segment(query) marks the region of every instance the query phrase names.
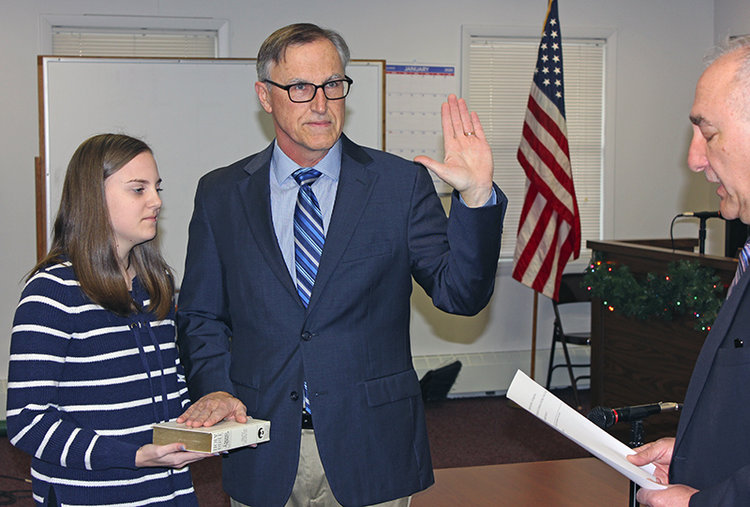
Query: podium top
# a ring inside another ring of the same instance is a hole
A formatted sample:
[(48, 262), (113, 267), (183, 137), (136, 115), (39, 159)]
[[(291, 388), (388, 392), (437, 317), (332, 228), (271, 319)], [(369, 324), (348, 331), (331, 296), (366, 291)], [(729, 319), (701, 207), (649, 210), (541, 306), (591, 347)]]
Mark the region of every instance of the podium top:
[(715, 270), (723, 283), (727, 284), (731, 282), (737, 267), (737, 259), (734, 258), (696, 253), (692, 250), (698, 245), (698, 240), (691, 238), (680, 238), (673, 241), (669, 239), (662, 239), (594, 241), (588, 239), (587, 246), (593, 252), (602, 254), (604, 260), (617, 262), (628, 266), (631, 272), (635, 274), (644, 274), (650, 272), (665, 272), (669, 263), (680, 260), (693, 261)]

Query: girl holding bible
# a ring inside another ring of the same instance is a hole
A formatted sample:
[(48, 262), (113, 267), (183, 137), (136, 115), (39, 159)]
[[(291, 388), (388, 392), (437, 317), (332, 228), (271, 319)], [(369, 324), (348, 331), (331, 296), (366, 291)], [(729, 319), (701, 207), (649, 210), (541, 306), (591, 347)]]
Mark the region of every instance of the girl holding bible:
[(152, 424), (176, 419), (190, 403), (175, 343), (173, 278), (154, 241), (161, 204), (159, 174), (151, 150), (144, 142), (125, 135), (102, 134), (82, 142), (68, 164), (50, 252), (32, 269), (16, 310), (12, 332), (7, 409), (8, 438), (12, 444), (32, 455), (32, 485), (35, 502), (45, 505), (73, 504), (198, 505), (187, 465), (207, 455), (185, 451), (181, 443), (158, 446), (151, 444)]

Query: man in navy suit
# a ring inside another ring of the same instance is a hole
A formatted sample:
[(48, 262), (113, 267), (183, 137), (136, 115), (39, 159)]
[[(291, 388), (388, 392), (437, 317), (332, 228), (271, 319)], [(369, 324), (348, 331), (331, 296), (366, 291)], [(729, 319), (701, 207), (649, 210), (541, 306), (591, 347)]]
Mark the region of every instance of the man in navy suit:
[[(437, 307), (452, 313), (474, 315), (487, 304), (493, 291), (506, 198), (492, 182), (492, 154), (475, 112), (470, 114), (464, 102), (451, 95), (442, 109), (446, 153), (444, 163), (418, 156), (414, 162), (357, 145), (342, 134), (346, 96), (352, 84), (344, 71), (350, 55), (340, 34), (305, 23), (277, 29), (263, 44), (258, 55), (258, 81), (254, 85), (263, 109), (272, 115), (277, 139), (265, 150), (204, 176), (198, 186), (190, 228), (185, 274), (179, 298), (179, 346), (194, 404), (177, 420), (192, 426), (209, 426), (227, 418), (245, 421), (248, 416), (271, 420), (271, 442), (230, 452), (223, 460), (223, 483), (235, 506), (408, 504), (409, 495), (434, 483), (419, 382), (412, 365), (409, 330), (412, 277), (425, 289)], [(293, 176), (300, 168), (314, 168), (319, 174), (312, 184), (309, 217), (319, 214), (324, 244), (316, 261), (300, 261), (297, 250), (304, 250), (293, 226), (297, 196), (303, 191)], [(447, 219), (425, 165), (455, 189)], [(299, 268), (314, 263), (317, 273), (300, 275)]]
[[(635, 464), (655, 463), (657, 470), (657, 478), (669, 488), (662, 490), (640, 490), (637, 499), (644, 504), (653, 506), (672, 505), (708, 506), (729, 505), (750, 505), (750, 439), (748, 433), (750, 411), (750, 276), (739, 269), (727, 298), (704, 344), (692, 374), (675, 438), (665, 438), (639, 448), (637, 454), (628, 458)], [(717, 193), (721, 199), (720, 210), (724, 219), (738, 219), (750, 225), (750, 38), (746, 37), (727, 44), (705, 71), (698, 82), (690, 118), (693, 125), (693, 136), (688, 155), (688, 164), (693, 171), (703, 171), (707, 181), (718, 184)], [(745, 264), (750, 248), (749, 240), (740, 257), (740, 265)]]

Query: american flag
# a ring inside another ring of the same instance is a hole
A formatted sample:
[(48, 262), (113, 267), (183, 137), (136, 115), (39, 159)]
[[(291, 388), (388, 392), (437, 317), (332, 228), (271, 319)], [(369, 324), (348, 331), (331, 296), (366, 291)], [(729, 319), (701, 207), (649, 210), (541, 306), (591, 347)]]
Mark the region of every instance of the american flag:
[(563, 88), (563, 62), (557, 0), (550, 0), (543, 30), (517, 157), (527, 177), (525, 198), (521, 213), (517, 237), (513, 275), (516, 280), (549, 297), (557, 299), (560, 279), (564, 268), (571, 256), (578, 258), (580, 254), (580, 220), (573, 182), (568, 145)]

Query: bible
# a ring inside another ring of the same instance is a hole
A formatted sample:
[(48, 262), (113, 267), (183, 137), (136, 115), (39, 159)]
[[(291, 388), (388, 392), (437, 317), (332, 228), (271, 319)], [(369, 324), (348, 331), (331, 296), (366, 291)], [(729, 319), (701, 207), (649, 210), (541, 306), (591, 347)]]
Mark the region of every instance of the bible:
[(240, 447), (270, 441), (270, 421), (258, 419), (249, 419), (245, 424), (234, 421), (222, 421), (210, 427), (200, 427), (196, 428), (188, 427), (183, 423), (170, 422), (158, 423), (153, 426), (153, 444), (162, 445), (178, 442), (183, 443), (188, 451), (214, 453), (226, 451)]

